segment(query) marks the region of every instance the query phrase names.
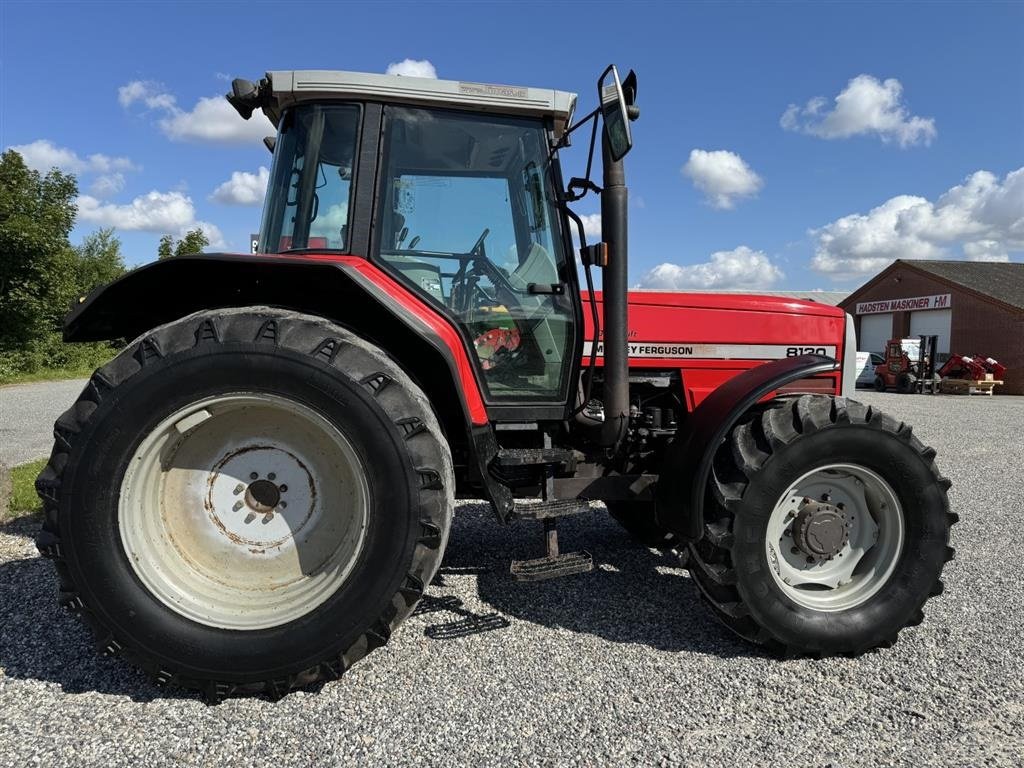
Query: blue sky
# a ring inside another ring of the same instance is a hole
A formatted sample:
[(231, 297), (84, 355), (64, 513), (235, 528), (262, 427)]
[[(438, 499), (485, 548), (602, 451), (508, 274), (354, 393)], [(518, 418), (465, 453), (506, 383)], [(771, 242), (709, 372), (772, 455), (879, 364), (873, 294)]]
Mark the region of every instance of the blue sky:
[[(200, 101), (224, 94), (229, 76), (257, 79), (265, 70), (315, 68), (380, 72), (403, 60), (428, 61), (441, 78), (555, 87), (581, 93), (580, 110), (589, 110), (595, 101), (595, 79), (607, 62), (638, 71), (641, 120), (634, 124), (635, 148), (626, 163), (631, 194), (631, 282), (648, 286), (772, 289), (853, 288), (894, 258), (1024, 258), (1024, 3), (686, 4), (560, 3), (358, 4), (326, 3), (7, 3), (0, 4), (0, 147), (19, 147), (39, 165), (55, 162), (78, 172), (83, 200), (75, 240), (103, 224), (116, 223), (130, 264), (152, 260), (160, 234), (204, 222), (221, 234), (221, 250), (246, 250), (260, 218), (260, 168), (271, 160), (252, 126), (229, 125), (215, 103)], [(566, 176), (582, 173), (582, 153), (577, 147), (562, 156)]]

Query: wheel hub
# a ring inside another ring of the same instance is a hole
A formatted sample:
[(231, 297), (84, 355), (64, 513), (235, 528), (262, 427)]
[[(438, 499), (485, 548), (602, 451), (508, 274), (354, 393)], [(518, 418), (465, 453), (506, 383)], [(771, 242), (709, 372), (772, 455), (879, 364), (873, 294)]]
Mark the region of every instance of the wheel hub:
[(784, 594), (799, 605), (819, 611), (842, 611), (861, 604), (884, 585), (895, 567), (902, 548), (904, 523), (901, 506), (891, 486), (875, 472), (861, 465), (845, 463), (826, 465), (812, 470), (797, 478), (778, 500), (767, 523), (765, 545), (770, 573)]
[(281, 446), (265, 444), (255, 444), (228, 451), (219, 457), (206, 479), (207, 492), (204, 504), (217, 529), (232, 545), (254, 555), (270, 554), (285, 547), (293, 547), (307, 537), (307, 526), (316, 523), (320, 490), (305, 462), (293, 452)]
[(803, 553), (817, 561), (826, 560), (836, 556), (848, 544), (850, 523), (845, 513), (836, 506), (823, 501), (805, 500), (799, 509), (793, 523), (792, 532), (794, 543)]
[(261, 479), (252, 483), (247, 487), (245, 495), (245, 503), (251, 508), (258, 512), (264, 513), (271, 513), (277, 507), (281, 500), (281, 491), (275, 483), (269, 480)]

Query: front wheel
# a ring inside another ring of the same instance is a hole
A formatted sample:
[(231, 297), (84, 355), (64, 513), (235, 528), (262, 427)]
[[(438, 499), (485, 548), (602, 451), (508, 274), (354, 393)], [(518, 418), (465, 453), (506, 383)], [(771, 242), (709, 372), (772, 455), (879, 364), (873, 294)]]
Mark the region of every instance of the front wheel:
[(949, 546), (950, 527), (958, 518), (950, 512), (946, 493), (950, 483), (937, 472), (933, 452), (912, 435), (910, 427), (864, 405), (841, 398), (807, 395), (773, 402), (737, 424), (715, 456), (706, 509), (705, 538), (691, 547), (690, 569), (698, 585), (723, 623), (745, 638), (787, 653), (826, 655), (861, 652), (894, 643), (901, 628), (921, 622), (924, 602), (942, 592), (941, 571), (954, 552)]
[(57, 420), (52, 458), (36, 483), (47, 513), (38, 548), (57, 563), (62, 603), (94, 627), (100, 650), (129, 657), (158, 683), (196, 689), (214, 701), (236, 693), (263, 692), (275, 697), (316, 680), (337, 678), (353, 663), (383, 643), (412, 609), (439, 566), (451, 521), (454, 485), (450, 450), (424, 394), (381, 350), (318, 317), (257, 307), (200, 313), (153, 330), (96, 373), (74, 406)]

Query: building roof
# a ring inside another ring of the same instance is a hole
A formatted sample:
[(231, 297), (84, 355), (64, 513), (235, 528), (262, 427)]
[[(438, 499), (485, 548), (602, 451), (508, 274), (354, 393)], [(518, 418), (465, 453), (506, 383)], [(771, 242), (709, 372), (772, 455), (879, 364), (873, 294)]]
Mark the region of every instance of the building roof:
[(910, 260), (898, 259), (848, 295), (840, 304), (852, 306), (863, 293), (883, 280), (895, 270), (904, 268), (913, 270), (952, 286), (961, 288), (990, 301), (1019, 310), (1024, 310), (1024, 263), (1014, 262), (984, 262), (941, 260)]
[(353, 99), (460, 108), (494, 113), (553, 118), (556, 135), (560, 135), (571, 119), (576, 103), (576, 94), (544, 88), (498, 85), (414, 77), (340, 71), (297, 70), (267, 72), (271, 98), (263, 110), (276, 126), (284, 109), (293, 104), (304, 101), (330, 99)]
[(913, 267), (962, 286), (1017, 308), (1024, 309), (1024, 263), (921, 260), (908, 261), (898, 260), (898, 264)]

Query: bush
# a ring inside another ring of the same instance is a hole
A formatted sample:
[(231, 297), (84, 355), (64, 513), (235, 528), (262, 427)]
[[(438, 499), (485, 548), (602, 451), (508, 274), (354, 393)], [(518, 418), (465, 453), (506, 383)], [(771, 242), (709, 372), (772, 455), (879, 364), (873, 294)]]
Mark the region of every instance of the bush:
[(80, 246), (72, 247), (68, 239), (76, 216), (77, 183), (74, 176), (53, 169), (44, 176), (26, 167), (19, 153), (9, 150), (0, 157), (0, 383), (53, 368), (81, 373), (107, 361), (116, 350), (108, 343), (64, 344), (61, 335), (62, 320), (74, 302), (98, 286), (114, 280), (125, 272), (120, 243), (110, 228), (88, 235)]

